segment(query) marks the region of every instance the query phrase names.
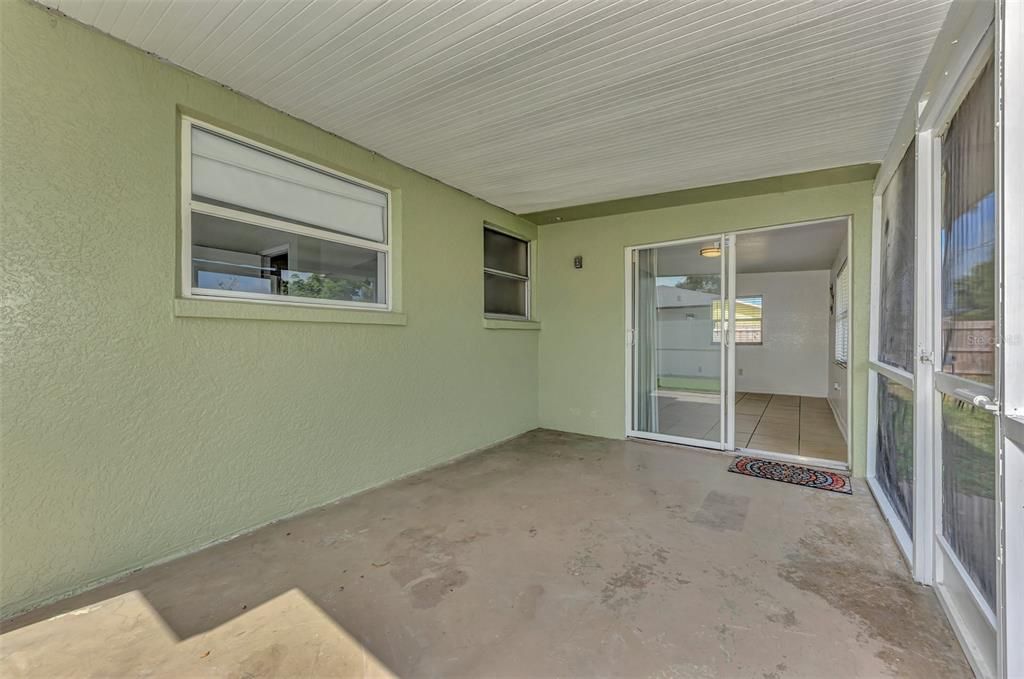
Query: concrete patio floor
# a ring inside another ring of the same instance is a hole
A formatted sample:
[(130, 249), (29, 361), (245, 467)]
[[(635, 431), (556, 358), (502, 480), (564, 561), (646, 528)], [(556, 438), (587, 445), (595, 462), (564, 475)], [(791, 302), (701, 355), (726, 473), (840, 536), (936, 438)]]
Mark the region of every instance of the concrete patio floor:
[(472, 456), (319, 509), (8, 621), (0, 638), (0, 673), (4, 676), (358, 676), (362, 675), (439, 676), (877, 677), (960, 677), (972, 675), (931, 591), (913, 583), (863, 483), (849, 496), (726, 473), (729, 457), (687, 449), (537, 430)]

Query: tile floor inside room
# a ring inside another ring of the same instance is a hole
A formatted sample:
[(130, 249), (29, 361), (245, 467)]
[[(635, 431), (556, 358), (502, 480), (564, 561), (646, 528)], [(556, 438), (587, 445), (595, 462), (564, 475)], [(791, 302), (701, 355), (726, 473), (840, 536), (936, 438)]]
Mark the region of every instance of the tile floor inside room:
[(736, 446), (831, 460), (841, 462), (847, 462), (847, 446), (828, 401), (824, 398), (770, 394), (746, 393), (738, 398), (736, 408)]
[[(778, 453), (785, 453), (847, 463), (847, 446), (826, 398), (746, 392), (736, 392), (736, 446)], [(717, 396), (699, 393), (662, 390), (658, 392), (659, 410), (659, 433), (705, 440), (718, 440), (720, 409)]]
[(850, 496), (727, 473), (728, 457), (695, 449), (536, 430), (451, 464), (394, 482), (23, 615), (2, 625), (0, 675), (7, 677), (95, 676), (226, 677), (362, 676), (457, 677), (645, 676), (714, 677), (970, 677), (970, 670), (931, 590), (913, 583), (872, 497), (859, 482)]

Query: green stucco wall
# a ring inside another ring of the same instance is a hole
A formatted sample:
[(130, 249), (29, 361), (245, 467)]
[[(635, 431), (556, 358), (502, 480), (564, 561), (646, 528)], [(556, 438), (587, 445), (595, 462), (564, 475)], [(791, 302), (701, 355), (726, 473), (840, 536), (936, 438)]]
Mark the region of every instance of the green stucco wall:
[[(99, 33), (22, 1), (3, 0), (2, 15), (0, 158), (2, 165), (2, 376), (0, 380), (0, 615), (325, 502), (531, 429), (538, 424), (538, 332), (484, 329), (482, 317), (482, 224), (485, 220), (533, 237), (536, 227), (507, 213), (201, 78), (181, 71)], [(178, 107), (396, 191), (400, 202), (402, 306), (408, 325), (374, 325), (186, 317), (175, 313), (177, 246)]]
[[(540, 340), (540, 418), (542, 426), (575, 432), (621, 438), (625, 433), (626, 394), (625, 375), (625, 247), (674, 240), (721, 232), (846, 215), (853, 215), (852, 345), (852, 442), (855, 474), (863, 476), (865, 469), (868, 316), (872, 198), (872, 181), (862, 181), (795, 191), (774, 193), (540, 226), (540, 306), (545, 318)], [(573, 269), (573, 256), (583, 255), (584, 269)]]

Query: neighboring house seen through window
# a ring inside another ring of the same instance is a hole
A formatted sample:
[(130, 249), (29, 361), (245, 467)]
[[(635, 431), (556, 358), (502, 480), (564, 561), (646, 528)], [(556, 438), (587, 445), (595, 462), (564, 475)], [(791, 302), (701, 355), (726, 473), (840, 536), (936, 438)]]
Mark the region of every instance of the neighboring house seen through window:
[[(735, 341), (737, 345), (763, 343), (763, 295), (758, 295), (737, 297), (735, 301), (736, 318)], [(712, 343), (721, 343), (723, 329), (723, 321), (722, 306), (720, 300), (712, 300)], [(728, 313), (725, 313), (725, 328), (728, 328)]]

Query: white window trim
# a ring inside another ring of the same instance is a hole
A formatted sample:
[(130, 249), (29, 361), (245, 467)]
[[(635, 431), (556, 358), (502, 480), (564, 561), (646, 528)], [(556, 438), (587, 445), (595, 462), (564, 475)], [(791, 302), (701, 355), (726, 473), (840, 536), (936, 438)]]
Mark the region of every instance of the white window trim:
[[(490, 274), (525, 282), (525, 297), (526, 315), (489, 313), (486, 310), (486, 291), (484, 295), (484, 319), (498, 321), (533, 322), (532, 309), (532, 287), (534, 259), (534, 242), (520, 234), (485, 221), (482, 228), (523, 242), (527, 247), (527, 275), (523, 276), (487, 267), (482, 267), (483, 274)], [(498, 324), (485, 324), (485, 326), (493, 329), (505, 327)]]
[[(263, 304), (293, 307), (353, 309), (381, 312), (392, 312), (394, 302), (394, 258), (392, 254), (392, 214), (393, 196), (390, 190), (362, 179), (356, 178), (331, 168), (183, 114), (181, 118), (180, 139), (180, 211), (180, 294), (183, 299), (209, 300), (228, 302)], [(191, 216), (193, 211), (205, 214), (327, 241), (385, 253), (385, 301), (379, 303), (308, 298), (290, 298), (286, 296), (260, 293), (231, 291), (213, 291), (192, 287), (192, 239)], [(384, 226), (384, 240), (380, 243), (322, 229), (314, 228), (280, 219), (193, 200), (191, 188), (191, 131), (193, 127), (212, 132), (333, 177), (380, 192), (386, 196), (386, 222)]]

